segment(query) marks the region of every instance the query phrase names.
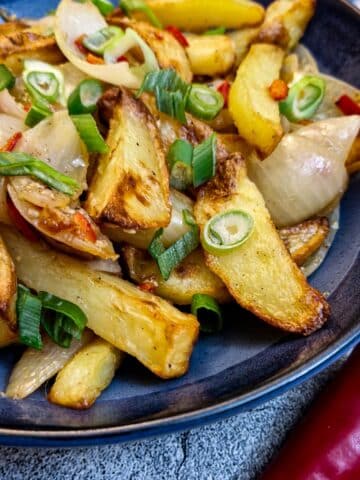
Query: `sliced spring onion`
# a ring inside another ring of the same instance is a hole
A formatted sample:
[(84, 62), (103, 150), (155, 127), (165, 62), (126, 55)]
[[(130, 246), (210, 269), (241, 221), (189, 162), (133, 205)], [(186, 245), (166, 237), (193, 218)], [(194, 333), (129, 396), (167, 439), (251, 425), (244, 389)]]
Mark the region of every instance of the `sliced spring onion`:
[(254, 224), (253, 217), (245, 211), (239, 210), (232, 210), (218, 214), (213, 217), (206, 223), (202, 236), (202, 245), (204, 249), (210, 253), (217, 255), (221, 255), (229, 253), (233, 251), (247, 241), (253, 231)]
[(97, 54), (102, 55), (106, 49), (109, 45), (115, 39), (121, 38), (124, 34), (123, 30), (119, 28), (114, 26), (109, 26), (111, 27), (106, 27), (90, 35), (85, 36), (82, 42), (85, 47), (89, 50)]
[(186, 101), (182, 92), (183, 91), (178, 90), (174, 92), (170, 91), (163, 90), (158, 86), (156, 86), (155, 89), (156, 105), (158, 110), (178, 120), (180, 123), (185, 124), (186, 122), (185, 109)]
[(170, 172), (170, 185), (180, 191), (185, 190), (192, 184), (192, 170), (193, 148), (191, 144), (185, 140), (177, 139), (171, 146), (167, 156)]
[(108, 151), (108, 147), (100, 133), (98, 129), (95, 121), (93, 117), (89, 114), (81, 114), (79, 115), (71, 115), (71, 118), (81, 138), (85, 144), (89, 152), (101, 153), (105, 153)]
[(226, 27), (222, 26), (215, 28), (205, 31), (203, 35), (224, 35), (226, 32)]
[(33, 104), (30, 109), (25, 119), (24, 123), (31, 128), (35, 126), (41, 121), (47, 117), (51, 115), (52, 112), (47, 108), (44, 108), (38, 105), (34, 104)]
[(15, 83), (15, 78), (13, 74), (10, 71), (4, 64), (0, 64), (0, 91), (14, 87)]
[(96, 109), (96, 105), (98, 101), (102, 94), (103, 90), (101, 83), (97, 80), (93, 79), (85, 79), (79, 84), (71, 94), (68, 99), (68, 109), (70, 114), (72, 115), (88, 113), (93, 113)]
[(309, 75), (306, 75), (290, 87), (287, 98), (279, 103), (280, 112), (287, 117), (288, 120), (295, 122), (312, 118), (322, 102), (325, 94), (326, 84), (323, 78)]
[(79, 189), (79, 185), (74, 179), (63, 174), (57, 171), (47, 164), (40, 160), (28, 154), (19, 152), (0, 152), (0, 176), (30, 176), (39, 180), (50, 187), (68, 195), (72, 195)]
[(66, 319), (62, 314), (57, 313), (53, 314), (48, 311), (43, 311), (41, 318), (41, 324), (44, 329), (50, 338), (57, 344), (63, 348), (69, 348), (72, 340), (72, 335), (65, 330), (63, 323)]
[(127, 16), (131, 16), (131, 13), (138, 11), (143, 12), (148, 18), (150, 22), (157, 28), (162, 29), (163, 27), (161, 23), (150, 7), (146, 3), (145, 1), (141, 0), (121, 0), (120, 5), (121, 8)]
[(208, 295), (204, 294), (196, 294), (192, 297), (191, 310), (192, 314), (196, 316), (200, 323), (200, 331), (207, 333), (213, 333), (221, 331), (223, 327), (223, 320), (221, 311), (218, 302), (212, 297)]
[(73, 303), (58, 297), (47, 292), (39, 292), (39, 296), (45, 309), (53, 311), (63, 315), (67, 318), (71, 320), (72, 322), (81, 333), (85, 327), (87, 322), (87, 318), (84, 312), (77, 305)]
[(144, 79), (140, 89), (137, 93), (137, 98), (139, 98), (141, 94), (145, 92), (154, 93), (156, 86), (157, 86), (162, 90), (166, 90), (173, 91), (180, 90), (184, 91), (189, 87), (177, 74), (175, 70), (171, 69), (163, 69), (158, 71), (148, 73)]
[[(24, 69), (22, 75), (25, 85), (36, 104), (39, 104), (41, 98), (52, 103), (56, 101), (65, 106), (66, 104), (64, 91), (65, 91), (64, 77), (61, 71), (57, 68), (45, 62), (37, 60), (24, 60)], [(51, 95), (47, 99), (47, 94), (52, 91), (56, 91), (56, 95)], [(32, 79), (32, 83), (28, 80), (30, 75)], [(35, 73), (37, 75), (31, 75)]]
[(224, 106), (224, 99), (222, 95), (218, 92), (204, 85), (200, 84), (193, 84), (187, 99), (186, 109), (197, 117), (201, 119), (208, 120), (215, 118)]
[(216, 171), (216, 135), (212, 134), (209, 138), (194, 148), (193, 157), (193, 184), (195, 188), (200, 186), (214, 176)]
[(115, 8), (113, 4), (108, 0), (92, 0), (92, 2), (99, 10), (102, 15), (106, 16), (113, 12), (114, 8)]
[(183, 221), (191, 226), (191, 230), (187, 232), (168, 248), (166, 250), (160, 237), (163, 235), (163, 228), (159, 229), (155, 234), (148, 248), (149, 253), (156, 261), (163, 279), (168, 280), (173, 269), (178, 265), (194, 250), (199, 246), (199, 230), (190, 212), (184, 210), (183, 215)]
[(19, 338), (20, 342), (30, 347), (41, 350), (43, 346), (40, 331), (40, 325), (42, 309), (42, 302), (26, 288), (22, 285), (18, 286), (17, 302), (16, 306), (19, 332)]

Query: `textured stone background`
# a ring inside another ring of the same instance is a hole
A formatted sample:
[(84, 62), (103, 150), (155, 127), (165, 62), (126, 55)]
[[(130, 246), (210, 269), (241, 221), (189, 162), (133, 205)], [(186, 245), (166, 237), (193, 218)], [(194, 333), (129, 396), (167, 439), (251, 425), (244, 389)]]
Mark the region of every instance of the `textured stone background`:
[(271, 401), (251, 411), (211, 425), (180, 434), (176, 434), (130, 444), (78, 449), (25, 449), (0, 447), (0, 480), (7, 480), (146, 480), (255, 480), (263, 467), (281, 443), (286, 433), (301, 415), (314, 396), (339, 367), (339, 363), (298, 387)]

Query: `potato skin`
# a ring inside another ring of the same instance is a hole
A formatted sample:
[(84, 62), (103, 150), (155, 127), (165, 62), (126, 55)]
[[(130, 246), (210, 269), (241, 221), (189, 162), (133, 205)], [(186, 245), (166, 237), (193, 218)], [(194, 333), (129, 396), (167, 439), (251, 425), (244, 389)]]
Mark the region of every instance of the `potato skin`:
[(110, 129), (107, 140), (109, 147), (109, 152), (100, 156), (96, 172), (90, 184), (89, 192), (85, 207), (91, 217), (97, 220), (116, 224), (126, 229), (133, 229), (158, 228), (169, 224), (171, 211), (169, 199), (169, 179), (163, 147), (154, 119), (142, 101), (134, 99), (129, 91), (123, 89), (118, 91), (117, 101), (110, 124)]
[(15, 267), (10, 255), (0, 235), (0, 318), (5, 321), (11, 329), (15, 331), (17, 323), (16, 318), (16, 301), (17, 283)]
[(251, 182), (247, 176), (245, 162), (239, 154), (233, 154), (226, 161), (220, 162), (216, 176), (200, 190), (194, 211), (196, 220), (202, 232), (207, 221), (217, 213), (240, 208), (254, 217), (254, 231), (248, 240), (234, 251), (222, 256), (205, 253), (206, 262), (209, 268), (221, 278), (234, 298), (239, 304), (270, 324), (286, 331), (308, 335), (323, 325), (329, 314), (329, 306), (320, 292), (310, 287), (302, 273), (290, 257), (273, 224), (263, 199), (255, 184)]
[(284, 51), (277, 46), (264, 44), (253, 44), (238, 70), (236, 78), (230, 90), (229, 99), (229, 109), (240, 135), (249, 143), (256, 147), (265, 155), (269, 155), (281, 138), (283, 131), (280, 120), (280, 116), (278, 103), (271, 98), (268, 90), (273, 81), (279, 78), (280, 71), (284, 56)]
[(77, 352), (57, 375), (56, 379), (48, 395), (48, 400), (52, 403), (70, 408), (83, 410), (91, 407), (102, 392), (111, 382), (117, 369), (126, 355), (101, 338), (96, 338)]
[(287, 50), (294, 48), (304, 33), (309, 22), (315, 12), (316, 0), (276, 0), (270, 4), (266, 11), (265, 18), (258, 35), (258, 42), (272, 43), (280, 46)]
[(9, 345), (14, 343), (17, 339), (17, 335), (14, 331), (10, 329), (6, 320), (0, 316), (0, 348), (3, 348)]

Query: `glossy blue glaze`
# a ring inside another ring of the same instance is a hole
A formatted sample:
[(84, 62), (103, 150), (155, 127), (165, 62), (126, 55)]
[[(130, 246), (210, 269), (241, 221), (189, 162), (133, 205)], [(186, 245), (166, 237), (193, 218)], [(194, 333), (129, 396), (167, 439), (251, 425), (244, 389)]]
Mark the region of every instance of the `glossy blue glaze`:
[[(331, 319), (323, 329), (307, 338), (286, 336), (271, 328), (237, 307), (230, 307), (227, 312), (224, 332), (215, 336), (203, 336), (195, 348), (189, 373), (183, 378), (166, 382), (158, 379), (131, 358), (127, 360), (110, 387), (89, 411), (79, 412), (56, 407), (48, 403), (45, 397), (46, 387), (25, 400), (16, 402), (0, 397), (0, 444), (32, 446), (88, 445), (133, 440), (161, 433), (190, 428), (252, 407), (278, 394), (312, 375), (333, 361), (360, 339), (360, 304), (359, 300), (360, 286), (359, 273), (360, 225), (357, 214), (360, 203), (360, 178), (356, 177), (352, 182), (342, 203), (341, 214), (341, 228), (324, 264), (311, 278), (311, 283), (320, 290), (328, 292), (332, 311)], [(315, 18), (308, 30), (305, 41), (325, 70), (360, 86), (360, 43), (358, 33), (360, 25), (359, 15), (350, 6), (334, 0), (320, 0)], [(44, 2), (38, 1), (5, 0), (0, 4), (23, 16), (40, 16), (57, 5), (57, 0)], [(11, 348), (0, 352), (0, 389), (4, 389), (10, 369), (20, 352)]]

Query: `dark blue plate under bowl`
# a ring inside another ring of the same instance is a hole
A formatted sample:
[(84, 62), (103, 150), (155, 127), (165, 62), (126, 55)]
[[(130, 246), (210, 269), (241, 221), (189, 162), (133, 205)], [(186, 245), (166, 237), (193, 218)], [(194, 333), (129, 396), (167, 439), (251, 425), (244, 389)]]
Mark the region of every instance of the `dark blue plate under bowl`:
[[(4, 397), (0, 398), (0, 444), (28, 446), (66, 446), (95, 445), (133, 440), (189, 428), (246, 410), (277, 395), (314, 374), (335, 360), (360, 340), (360, 264), (359, 260), (360, 238), (359, 210), (360, 206), (360, 177), (353, 178), (341, 205), (341, 227), (323, 265), (309, 280), (315, 287), (328, 294), (332, 310), (331, 318), (321, 330), (306, 338), (282, 334), (237, 307), (229, 308), (226, 313), (225, 329), (220, 335), (202, 336), (195, 348), (188, 374), (182, 378), (166, 382), (157, 378), (131, 358), (126, 361), (109, 388), (103, 393), (95, 405), (87, 411), (74, 411), (52, 405), (46, 401), (46, 387), (23, 401), (12, 401)], [(324, 70), (360, 87), (360, 15), (353, 7), (341, 1), (331, 0), (319, 0), (316, 15), (307, 31), (304, 42), (311, 50)], [(1, 0), (1, 5), (22, 16), (40, 16), (56, 6), (56, 0), (48, 1)], [(10, 370), (20, 353), (13, 348), (0, 351), (0, 390), (4, 390)]]

